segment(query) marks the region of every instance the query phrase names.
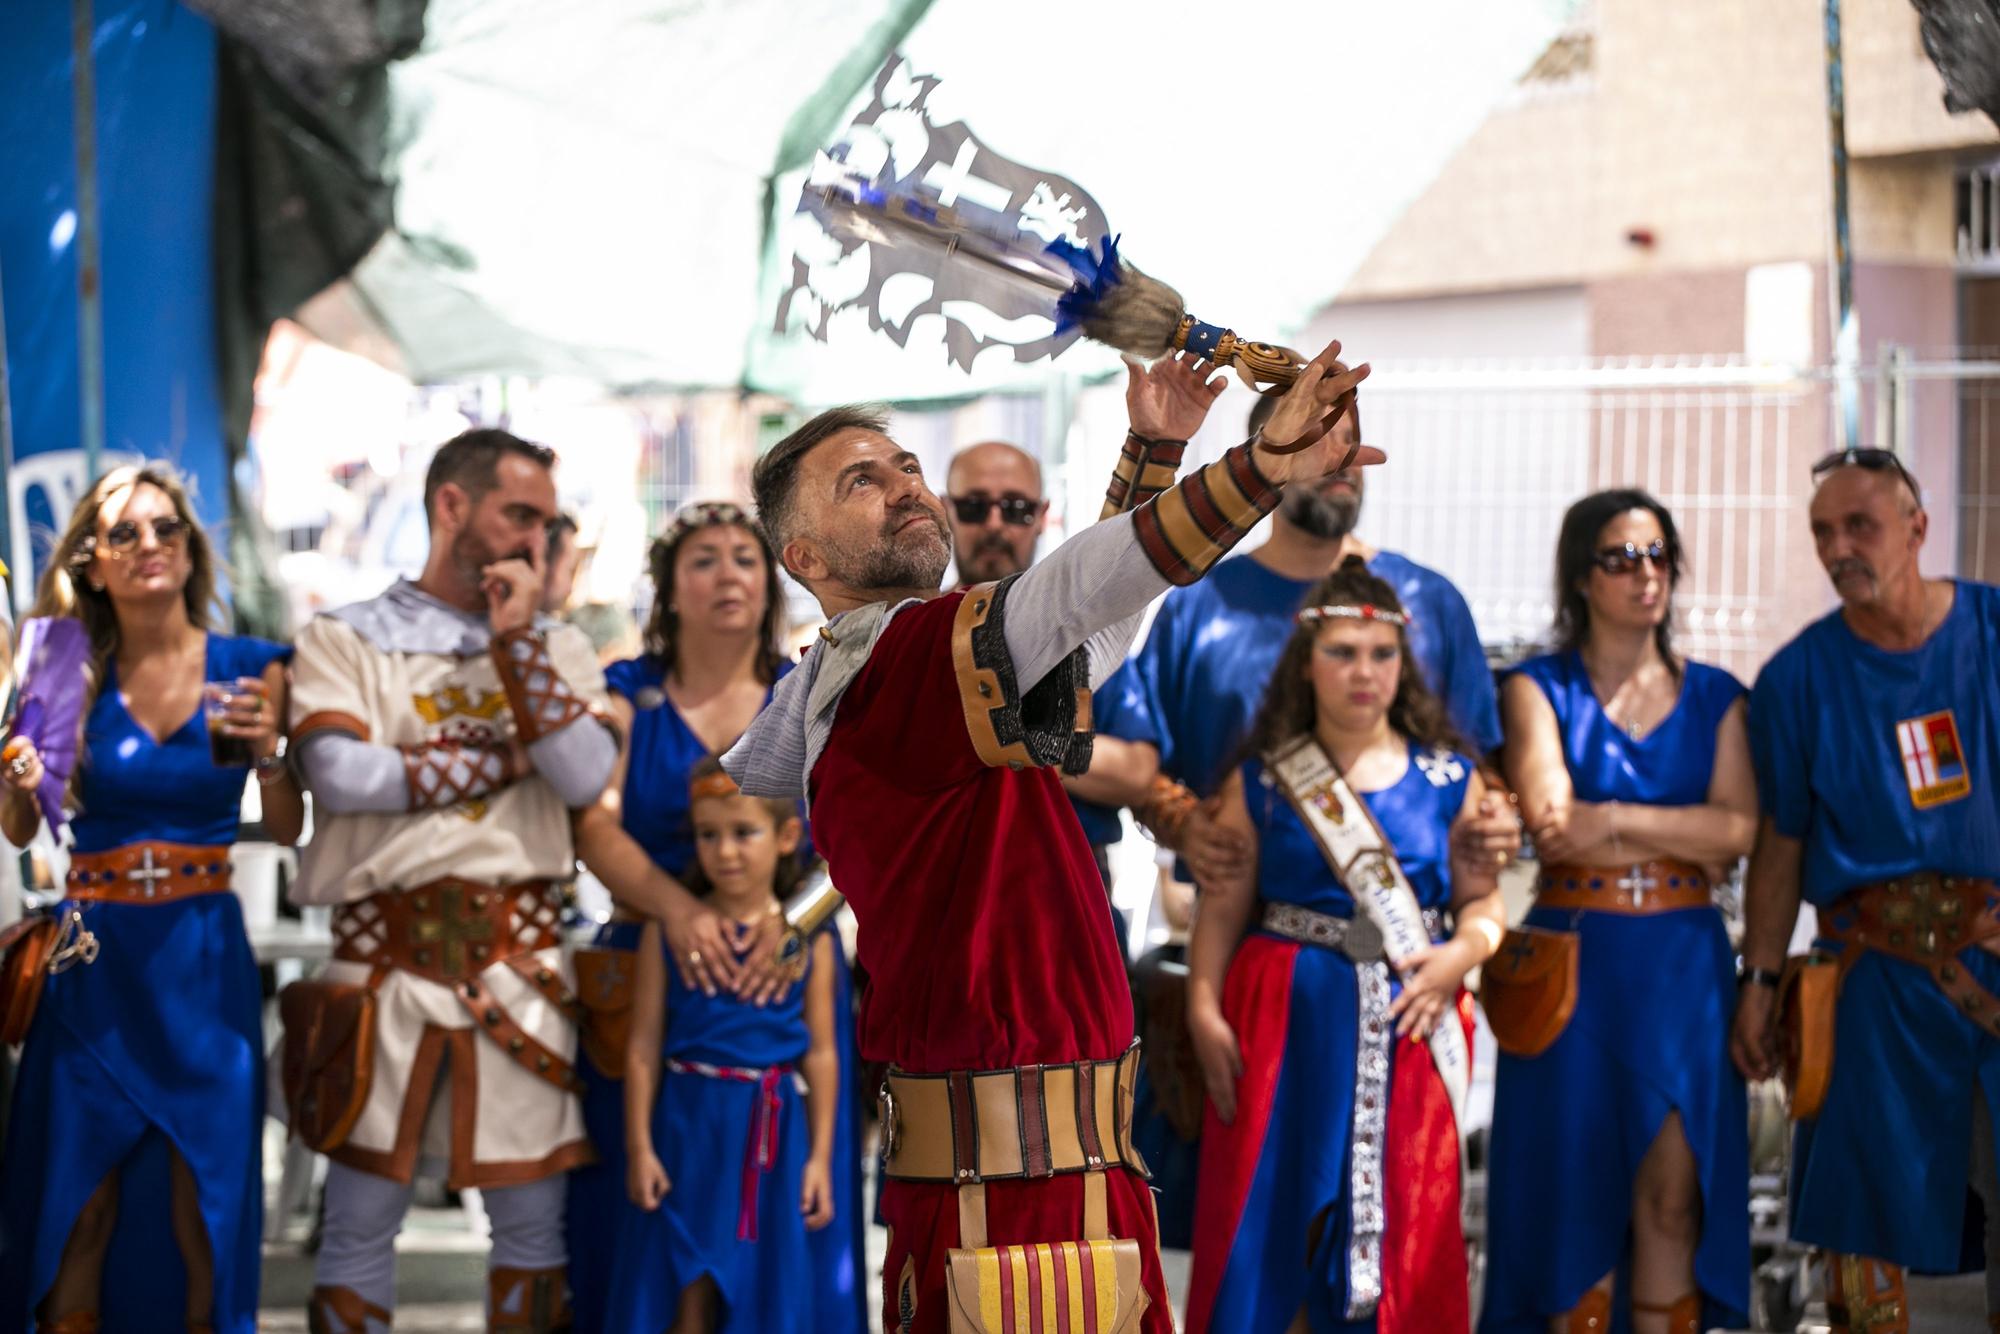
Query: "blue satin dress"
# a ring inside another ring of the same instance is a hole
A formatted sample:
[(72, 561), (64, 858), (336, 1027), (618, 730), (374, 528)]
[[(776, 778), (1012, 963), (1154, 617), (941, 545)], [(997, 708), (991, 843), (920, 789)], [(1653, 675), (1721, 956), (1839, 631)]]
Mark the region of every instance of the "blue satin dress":
[[(1372, 1281), (1357, 1270), (1351, 1204), (1356, 1191), (1355, 1132), (1363, 1012), (1401, 992), (1392, 972), (1378, 1002), (1369, 1001), (1357, 965), (1339, 950), (1299, 943), (1252, 926), (1231, 962), (1223, 1009), (1241, 1044), (1244, 1066), (1234, 1121), (1225, 1127), (1209, 1107), (1202, 1132), (1188, 1324), (1189, 1334), (1282, 1334), (1303, 1304), (1313, 1331), (1375, 1331), (1375, 1316), (1347, 1319), (1350, 1286)], [(1472, 760), (1411, 745), (1407, 772), (1389, 788), (1360, 794), (1382, 826), (1423, 908), (1443, 911), (1452, 901), (1448, 834), (1466, 798)], [(1292, 903), (1343, 919), (1355, 916), (1355, 901), (1327, 864), (1317, 841), (1257, 759), (1241, 765), (1243, 789), (1258, 839), (1258, 891), (1261, 901)], [(1438, 1160), (1429, 1169), (1450, 1179), (1450, 1233), (1464, 1287), (1463, 1248), (1456, 1209), (1457, 1167)], [(1423, 1044), (1388, 1041), (1390, 1071), (1405, 1061), (1431, 1062)], [(1397, 1177), (1398, 1145), (1381, 1144), (1389, 1177)], [(1378, 1240), (1384, 1253), (1415, 1238), (1386, 1234)], [(1389, 1204), (1389, 1224), (1405, 1223), (1396, 1204)], [(1317, 1247), (1308, 1250), (1309, 1236), (1323, 1218)], [(1395, 1075), (1383, 1074), (1384, 1098)]]
[[(50, 978), (22, 1052), (0, 1178), (0, 1334), (24, 1334), (53, 1279), (76, 1217), (109, 1172), (119, 1176), (118, 1216), (104, 1270), (100, 1326), (106, 1331), (183, 1328), (186, 1274), (170, 1226), (170, 1150), (186, 1161), (193, 1175), (213, 1265), (213, 1327), (218, 1334), (253, 1334), (258, 1296), (262, 1213), (261, 1136), (265, 1089), (259, 977), (237, 895), (224, 891), (159, 903), (76, 903), (101, 946), (97, 959)], [(114, 668), (109, 668), (84, 729), (79, 813), (71, 824), (77, 852), (102, 852), (149, 839), (204, 846), (235, 843), (247, 769), (215, 766), (201, 710), (159, 742), (134, 720), (120, 697)], [(210, 633), (206, 645), (205, 680), (257, 676), (291, 650), (266, 641)]]
[[(1542, 1334), (1552, 1317), (1572, 1309), (1589, 1288), (1626, 1261), (1634, 1176), (1670, 1112), (1678, 1111), (1698, 1166), (1703, 1226), (1693, 1266), (1706, 1311), (1704, 1327), (1747, 1325), (1750, 1267), (1746, 1090), (1727, 1053), (1735, 998), (1734, 956), (1720, 913), (1709, 906), (1642, 916), (1535, 908), (1528, 923), (1581, 934), (1577, 1009), (1561, 1036), (1537, 1058), (1499, 1055), (1488, 1189), (1488, 1259), (1481, 1334)], [(1678, 702), (1659, 726), (1636, 741), (1603, 714), (1579, 655), (1568, 652), (1531, 659), (1517, 670), (1536, 683), (1554, 710), (1575, 795), (1580, 801), (1682, 806), (1705, 803), (1714, 771), (1718, 727), (1745, 690), (1729, 672), (1688, 662)], [(1627, 1302), (1614, 1302), (1623, 1328)]]
[[(619, 1212), (606, 1327), (618, 1331), (663, 1331), (673, 1324), (682, 1290), (705, 1275), (714, 1278), (721, 1300), (720, 1330), (733, 1334), (809, 1334), (823, 1328), (820, 1284), (812, 1278), (815, 1262), (800, 1206), (802, 1174), (811, 1149), (808, 1115), (795, 1067), (810, 1046), (803, 1004), (808, 982), (804, 979), (767, 1007), (756, 1007), (727, 994), (710, 997), (684, 985), (669, 959), (662, 1057), (727, 1070), (734, 1077), (663, 1069), (651, 1121), (654, 1146), (671, 1186), (657, 1211), (628, 1205)], [(850, 1203), (836, 1194), (836, 1212)]]
[[(621, 820), (623, 828), (669, 876), (683, 877), (695, 861), (687, 778), (710, 753), (666, 696), (664, 662), (650, 654), (612, 664), (606, 672), (608, 686), (631, 703), (634, 714)], [(627, 1196), (622, 1074), (602, 1072), (586, 1056), (577, 1065), (584, 1079), (583, 1116), (599, 1160), (571, 1172), (566, 1225), (576, 1334), (623, 1333), (604, 1322), (620, 1216), (634, 1210)], [(854, 1093), (858, 1059), (854, 1050), (852, 974), (844, 955), (836, 949), (835, 1009), (844, 1089), (836, 1131), (833, 1173), (838, 1213), (833, 1225), (812, 1235), (813, 1271), (829, 1314), (822, 1322), (828, 1330), (865, 1331), (865, 1218), (861, 1206), (859, 1107)], [(635, 920), (614, 920), (601, 926), (593, 943), (598, 949), (636, 951), (643, 925)], [(780, 664), (780, 680), (793, 666)]]

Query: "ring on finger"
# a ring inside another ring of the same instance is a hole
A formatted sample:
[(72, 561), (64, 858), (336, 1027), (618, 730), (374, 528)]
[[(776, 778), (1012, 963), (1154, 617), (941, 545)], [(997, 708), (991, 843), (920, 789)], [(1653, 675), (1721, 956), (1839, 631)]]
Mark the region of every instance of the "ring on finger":
[(688, 954), (686, 959), (688, 966), (693, 967), (699, 966), (702, 961), (702, 956), (699, 950), (691, 950)]

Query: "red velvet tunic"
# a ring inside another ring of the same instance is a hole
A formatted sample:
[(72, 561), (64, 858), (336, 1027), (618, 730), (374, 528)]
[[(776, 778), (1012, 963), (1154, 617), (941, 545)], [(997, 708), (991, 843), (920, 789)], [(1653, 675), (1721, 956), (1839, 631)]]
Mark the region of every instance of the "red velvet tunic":
[[(987, 767), (971, 742), (953, 660), (953, 619), (963, 595), (954, 592), (894, 616), (839, 706), (830, 739), (810, 778), (815, 841), (859, 921), (858, 953), (870, 979), (861, 1019), (861, 1054), (921, 1073), (1119, 1058), (1134, 1033), (1129, 988), (1091, 853), (1055, 771)], [(958, 1244), (957, 1190), (949, 1185), (887, 1182), (881, 1204), (891, 1231), (885, 1277), (885, 1322), (891, 1330), (943, 1331), (946, 1327), (943, 1269), (946, 1251)], [(1083, 1234), (1081, 1175), (987, 1185), (989, 1245), (1076, 1240)], [(1108, 1174), (1110, 1231), (1140, 1241), (1152, 1305), (1144, 1330), (1171, 1331), (1149, 1188), (1137, 1173), (1116, 1168)]]

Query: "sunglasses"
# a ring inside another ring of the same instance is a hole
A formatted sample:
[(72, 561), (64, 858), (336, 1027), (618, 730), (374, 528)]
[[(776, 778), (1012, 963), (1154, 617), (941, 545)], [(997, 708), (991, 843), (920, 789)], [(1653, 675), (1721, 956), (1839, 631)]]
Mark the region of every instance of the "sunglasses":
[[(189, 522), (177, 516), (159, 516), (150, 520), (150, 528), (158, 545), (162, 547), (176, 547), (186, 540), (190, 531)], [(139, 523), (132, 520), (122, 520), (112, 526), (105, 535), (104, 544), (112, 553), (124, 553), (136, 549), (141, 539), (141, 528)]]
[(950, 498), (959, 522), (970, 525), (983, 524), (992, 510), (997, 508), (1004, 523), (1015, 526), (1030, 526), (1045, 509), (1047, 502), (1019, 496), (996, 497), (976, 496)]
[(1623, 576), (1635, 573), (1640, 567), (1642, 561), (1650, 561), (1656, 569), (1665, 570), (1668, 564), (1669, 549), (1664, 539), (1656, 539), (1644, 548), (1631, 543), (1602, 548), (1593, 553), (1592, 559), (1597, 569), (1609, 576)]
[(1923, 492), (1915, 478), (1894, 451), (1877, 447), (1863, 447), (1835, 451), (1823, 457), (1811, 466), (1810, 475), (1816, 485), (1829, 474), (1844, 467), (1858, 467), (1871, 472), (1892, 472), (1907, 485), (1913, 497), (1921, 504)]

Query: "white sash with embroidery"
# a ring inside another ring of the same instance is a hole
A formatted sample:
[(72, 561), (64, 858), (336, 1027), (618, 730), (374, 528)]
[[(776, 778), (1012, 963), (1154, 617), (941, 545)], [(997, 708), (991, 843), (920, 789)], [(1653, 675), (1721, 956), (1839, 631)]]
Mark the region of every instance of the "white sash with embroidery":
[[(1390, 843), (1366, 804), (1356, 796), (1316, 738), (1308, 734), (1265, 760), (1266, 767), (1314, 837), (1333, 872), (1380, 933), (1387, 962), (1399, 971), (1404, 958), (1432, 944), (1420, 905)], [(1454, 1005), (1429, 1035), (1428, 1044), (1461, 1131), (1470, 1074), (1470, 1056)]]

